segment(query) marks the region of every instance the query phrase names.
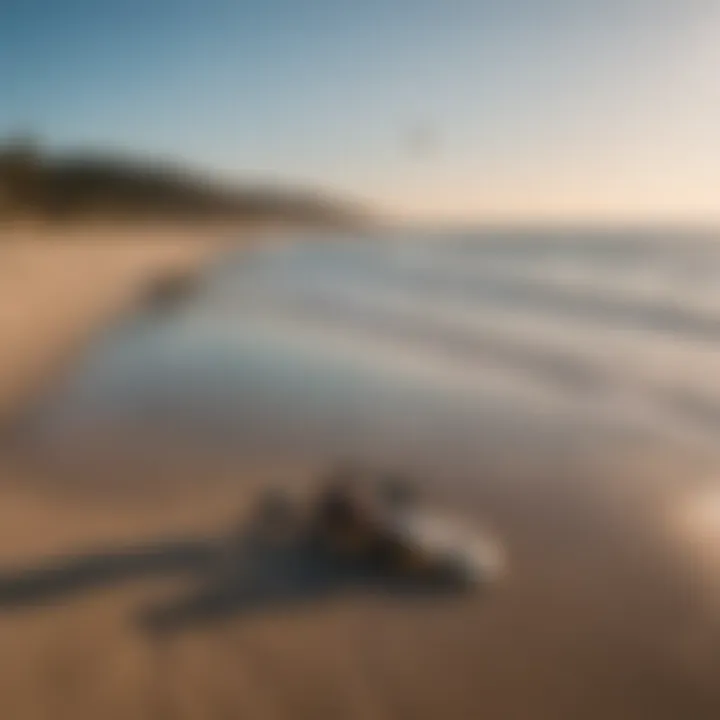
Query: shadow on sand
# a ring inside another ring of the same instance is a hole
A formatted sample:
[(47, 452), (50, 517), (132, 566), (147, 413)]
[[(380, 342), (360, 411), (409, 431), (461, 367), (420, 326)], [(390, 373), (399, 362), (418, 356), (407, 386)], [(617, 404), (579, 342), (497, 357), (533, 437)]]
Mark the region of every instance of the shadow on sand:
[(33, 567), (7, 572), (0, 572), (0, 610), (22, 609), (29, 606), (47, 604), (60, 601), (89, 590), (117, 584), (126, 581), (187, 573), (193, 574), (202, 573), (217, 554), (217, 544), (192, 538), (181, 538), (129, 547), (123, 547), (95, 553), (64, 556)]
[(295, 541), (262, 543), (250, 536), (233, 541), (197, 538), (179, 538), (92, 554), (67, 557), (43, 565), (0, 574), (0, 610), (9, 611), (68, 600), (84, 592), (149, 578), (190, 577), (190, 587), (182, 594), (139, 609), (132, 618), (139, 628), (150, 635), (162, 635), (236, 616), (282, 609), (329, 598), (344, 592), (377, 592), (419, 597), (457, 592), (457, 588), (444, 587), (435, 583), (411, 581), (388, 575), (370, 564), (331, 557), (308, 545), (299, 544)]

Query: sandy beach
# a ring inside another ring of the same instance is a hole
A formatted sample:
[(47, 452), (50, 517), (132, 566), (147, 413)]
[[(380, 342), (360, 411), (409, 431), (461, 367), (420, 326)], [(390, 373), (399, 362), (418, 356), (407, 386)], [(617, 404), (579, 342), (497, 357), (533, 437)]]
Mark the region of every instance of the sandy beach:
[[(146, 634), (136, 622), (137, 610), (192, 593), (202, 581), (204, 565), (215, 560), (208, 547), (239, 519), (259, 478), (228, 484), (210, 482), (157, 496), (66, 493), (49, 478), (40, 484), (12, 454), (0, 459), (0, 714), (13, 720), (200, 718), (404, 720), (486, 718), (540, 720), (625, 718), (635, 720), (713, 719), (719, 716), (717, 605), (667, 529), (666, 509), (677, 491), (678, 473), (691, 471), (657, 452), (649, 456), (637, 450), (606, 456), (568, 449), (525, 458), (514, 448), (488, 442), (486, 465), (447, 469), (447, 487), (460, 488), (450, 500), (492, 517), (508, 544), (513, 568), (500, 587), (475, 595), (448, 599), (359, 591), (253, 612), (228, 613), (162, 638)], [(228, 229), (212, 230), (197, 242), (198, 230), (112, 230), (102, 242), (89, 229), (55, 238), (27, 228), (0, 245), (0, 405), (11, 418), (111, 319), (130, 307), (146, 280), (169, 269), (199, 266), (228, 241)], [(472, 486), (466, 481), (480, 474), (484, 483)]]

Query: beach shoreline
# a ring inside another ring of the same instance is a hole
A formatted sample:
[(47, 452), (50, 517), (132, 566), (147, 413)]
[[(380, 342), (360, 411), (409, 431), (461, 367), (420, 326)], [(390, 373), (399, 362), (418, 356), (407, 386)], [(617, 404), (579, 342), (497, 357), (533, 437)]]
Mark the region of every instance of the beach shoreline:
[(27, 224), (0, 227), (0, 334), (3, 350), (0, 360), (0, 421), (9, 422), (79, 354), (97, 331), (134, 305), (148, 286), (156, 279), (170, 274), (195, 272), (224, 249), (250, 243), (253, 235), (242, 228), (220, 225), (176, 226), (170, 225), (97, 225), (63, 227)]

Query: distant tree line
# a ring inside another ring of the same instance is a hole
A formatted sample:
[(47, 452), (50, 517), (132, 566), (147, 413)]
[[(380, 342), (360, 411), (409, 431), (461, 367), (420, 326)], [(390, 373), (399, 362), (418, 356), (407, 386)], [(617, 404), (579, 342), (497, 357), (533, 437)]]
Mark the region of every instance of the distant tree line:
[(32, 137), (20, 137), (0, 145), (0, 217), (30, 217), (51, 220), (66, 220), (93, 217), (131, 218), (212, 219), (332, 223), (359, 220), (361, 213), (354, 207), (327, 199), (316, 193), (272, 188), (225, 186), (170, 165), (119, 157), (85, 153), (57, 157), (43, 154)]

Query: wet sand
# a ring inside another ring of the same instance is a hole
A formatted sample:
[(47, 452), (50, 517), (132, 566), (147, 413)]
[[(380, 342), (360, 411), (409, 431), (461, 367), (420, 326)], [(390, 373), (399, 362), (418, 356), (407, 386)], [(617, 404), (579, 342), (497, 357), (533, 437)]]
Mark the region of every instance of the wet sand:
[[(489, 515), (507, 543), (512, 570), (499, 587), (472, 597), (407, 596), (365, 589), (309, 598), (282, 597), (283, 603), (249, 608), (241, 602), (195, 617), (166, 637), (149, 635), (138, 622), (139, 613), (158, 606), (173, 606), (203, 590), (203, 576), (191, 565), (163, 565), (144, 573), (131, 568), (107, 579), (103, 566), (119, 554), (154, 553), (168, 543), (211, 542), (236, 523), (252, 492), (237, 485), (157, 499), (107, 502), (99, 498), (44, 496), (15, 487), (3, 492), (1, 541), (4, 571), (0, 574), (1, 688), (5, 710), (14, 718), (154, 717), (361, 718), (515, 717), (552, 718), (712, 718), (717, 716), (717, 607), (700, 578), (667, 536), (662, 506), (623, 492), (578, 492), (577, 477), (546, 476), (526, 467), (520, 477), (486, 472), (483, 492), (462, 496), (464, 505)], [(32, 577), (49, 569), (61, 582), (33, 583)], [(592, 486), (606, 479), (596, 468), (597, 478), (586, 472), (582, 480)], [(522, 496), (502, 488), (523, 485)], [(619, 468), (604, 468), (617, 481)], [(90, 561), (89, 576), (77, 575)], [(543, 490), (527, 491), (528, 482)]]
[[(421, 440), (433, 427), (419, 425), (386, 455), (420, 474), (437, 500), (477, 518), (488, 518), (507, 545), (511, 560), (509, 575), (496, 589), (468, 597), (401, 596), (365, 589), (249, 610), (240, 606), (210, 619), (203, 617), (165, 638), (150, 636), (136, 622), (139, 609), (184, 598), (201, 584), (192, 561), (139, 572), (133, 561), (108, 574), (108, 560), (140, 548), (203, 547), (233, 527), (268, 474), (249, 471), (230, 482), (212, 468), (200, 486), (163, 487), (163, 492), (102, 493), (102, 480), (88, 490), (67, 492), (52, 475), (39, 481), (24, 464), (8, 463), (3, 471), (0, 510), (0, 696), (6, 716), (20, 720), (35, 718), (476, 718), (717, 718), (720, 714), (718, 597), (709, 579), (719, 570), (715, 558), (684, 525), (683, 504), (692, 493), (715, 492), (706, 465), (660, 447), (609, 439), (587, 444), (543, 418), (513, 437), (498, 415), (486, 434), (468, 431), (464, 439), (446, 429), (431, 446)], [(23, 297), (33, 323), (4, 320), (3, 336), (18, 338), (1, 377), (25, 378), (23, 388), (45, 375), (36, 368), (49, 366), (102, 318), (125, 303), (139, 279), (167, 262), (196, 262), (208, 248), (145, 242), (141, 245), (61, 246), (33, 260), (34, 249), (1, 249), (36, 279), (12, 287), (14, 302)], [(331, 452), (292, 463), (280, 461), (273, 471), (304, 479), (331, 459)], [(93, 268), (93, 287), (77, 281), (80, 265)], [(471, 452), (460, 452), (461, 441), (475, 442)], [(62, 271), (53, 257), (67, 260)]]

